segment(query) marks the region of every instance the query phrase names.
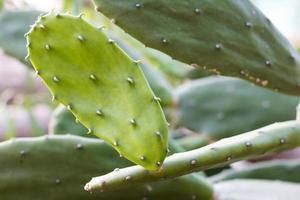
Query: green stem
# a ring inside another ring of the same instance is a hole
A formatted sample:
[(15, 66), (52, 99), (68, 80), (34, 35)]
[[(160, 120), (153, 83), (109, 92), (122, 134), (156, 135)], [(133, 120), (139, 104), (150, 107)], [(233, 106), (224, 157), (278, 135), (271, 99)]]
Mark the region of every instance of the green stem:
[(150, 182), (177, 177), (186, 174), (216, 167), (223, 166), (236, 161), (241, 160), (258, 157), (264, 155), (289, 149), (296, 147), (300, 145), (300, 122), (294, 121), (289, 121), (287, 122), (276, 123), (247, 133), (221, 140), (217, 142), (198, 149), (182, 153), (175, 154), (167, 158), (159, 171), (150, 171), (140, 166), (136, 166), (124, 168), (99, 177), (94, 178), (85, 186), (85, 190), (89, 191), (100, 190), (111, 190), (116, 189), (124, 185), (128, 186), (134, 184)]

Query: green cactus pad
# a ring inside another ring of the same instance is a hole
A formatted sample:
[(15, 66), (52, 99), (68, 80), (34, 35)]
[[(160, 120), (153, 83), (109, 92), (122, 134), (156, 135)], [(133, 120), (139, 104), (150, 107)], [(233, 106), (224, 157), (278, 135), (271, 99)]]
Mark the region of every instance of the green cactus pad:
[(296, 97), (276, 93), (256, 86), (246, 81), (234, 78), (222, 77), (209, 77), (186, 83), (179, 88), (174, 92), (177, 97), (176, 115), (177, 127), (185, 127), (199, 133), (204, 134), (213, 140), (216, 140), (256, 129), (275, 122), (295, 119), (296, 113), (296, 107), (300, 99)]
[(12, 11), (2, 10), (0, 13), (0, 25), (1, 29), (0, 34), (0, 48), (4, 50), (5, 53), (20, 60), (20, 61), (25, 62), (25, 56), (27, 55), (26, 46), (26, 40), (23, 35), (28, 31), (30, 25), (34, 23), (40, 12), (33, 10), (16, 11)]
[(240, 1), (234, 0), (188, 0), (184, 1), (180, 0), (129, 0), (125, 1), (115, 0), (94, 0), (98, 10), (112, 19), (127, 32), (148, 46), (166, 53), (175, 59), (197, 67), (203, 67), (209, 69), (216, 69), (216, 71), (224, 75), (239, 77), (249, 80), (256, 84), (270, 88), (280, 92), (296, 95), (300, 95), (300, 58), (296, 51), (263, 14), (247, 0)]
[[(86, 184), (85, 188), (87, 191), (100, 190), (104, 188), (103, 183), (105, 183), (105, 190), (112, 190), (120, 187), (125, 184), (128, 185), (153, 181), (157, 181), (163, 179), (169, 179), (194, 172), (219, 167), (224, 166), (239, 160), (255, 158), (265, 155), (271, 154), (300, 146), (300, 121), (288, 121), (286, 122), (276, 123), (250, 132), (224, 139), (201, 148), (185, 152), (172, 155), (167, 158), (159, 171), (151, 172), (139, 166), (134, 166), (121, 169), (116, 173), (112, 172), (102, 176), (96, 177)], [(126, 177), (130, 177), (130, 181), (126, 181)]]
[(210, 200), (212, 193), (211, 186), (199, 176), (195, 175), (190, 175), (169, 181), (164, 181), (125, 188), (117, 192), (101, 193), (86, 193), (83, 188), (84, 183), (94, 176), (100, 173), (104, 174), (114, 169), (117, 171), (117, 167), (123, 167), (131, 165), (126, 159), (120, 158), (116, 151), (104, 142), (97, 139), (93, 139), (69, 135), (60, 136), (46, 136), (34, 138), (20, 138), (0, 143), (0, 182), (1, 200), (15, 200), (19, 199), (26, 200), (40, 199), (47, 200), (63, 200), (67, 199), (78, 200), (135, 200), (150, 199), (163, 200), (170, 199), (174, 200), (191, 199), (196, 196), (197, 199)]
[(274, 160), (255, 163), (249, 165), (242, 169), (231, 169), (225, 170), (221, 173), (210, 178), (214, 183), (221, 182), (226, 180), (239, 179), (258, 179), (279, 180), (284, 181), (295, 182), (300, 183), (300, 159), (292, 160), (284, 160)]
[(43, 80), (49, 88), (54, 98), (66, 106), (89, 131), (110, 144), (122, 155), (128, 159), (150, 170), (155, 170), (159, 168), (165, 158), (167, 151), (168, 133), (166, 121), (159, 103), (159, 98), (155, 97), (144, 77), (138, 63), (132, 60), (111, 40), (104, 35), (101, 30), (95, 28), (87, 23), (80, 17), (56, 14), (49, 14), (39, 18), (28, 34), (28, 49), (31, 61), (37, 73)]

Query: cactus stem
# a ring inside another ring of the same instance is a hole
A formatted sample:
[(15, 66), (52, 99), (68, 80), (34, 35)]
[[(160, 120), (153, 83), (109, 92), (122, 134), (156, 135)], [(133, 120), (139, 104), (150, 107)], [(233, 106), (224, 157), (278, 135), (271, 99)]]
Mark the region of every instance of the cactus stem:
[[(87, 184), (91, 185), (90, 190), (101, 189), (97, 184), (100, 181), (107, 181), (106, 190), (111, 190), (119, 188), (123, 184), (120, 180), (127, 176), (133, 177), (130, 184), (158, 181), (162, 179), (162, 178), (167, 179), (198, 171), (212, 168), (234, 162), (239, 160), (248, 159), (259, 157), (263, 154), (271, 154), (300, 146), (300, 123), (297, 121), (288, 121), (286, 122), (276, 123), (250, 132), (224, 139), (204, 147), (190, 151), (174, 154), (168, 157), (158, 171), (149, 171), (140, 166), (134, 166), (125, 168), (116, 173), (111, 174), (111, 173), (98, 177), (94, 178)], [(251, 146), (251, 151), (246, 151), (247, 146), (248, 142), (256, 145)], [(158, 161), (157, 164), (161, 164)]]

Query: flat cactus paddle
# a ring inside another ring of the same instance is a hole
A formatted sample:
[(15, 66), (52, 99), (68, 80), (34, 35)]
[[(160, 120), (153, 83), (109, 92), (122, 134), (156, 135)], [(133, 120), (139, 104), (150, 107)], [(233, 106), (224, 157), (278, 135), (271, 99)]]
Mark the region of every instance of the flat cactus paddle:
[(151, 170), (159, 169), (167, 153), (168, 132), (166, 121), (159, 103), (159, 99), (153, 94), (137, 62), (132, 60), (111, 40), (104, 35), (102, 31), (92, 26), (79, 17), (57, 14), (50, 14), (40, 17), (28, 34), (27, 39), (30, 59), (37, 73), (43, 80), (53, 95), (54, 99), (64, 104), (89, 131), (110, 144), (123, 156), (133, 162)]
[(203, 67), (211, 70), (216, 69), (215, 71), (224, 75), (243, 78), (251, 81), (256, 84), (270, 88), (280, 92), (296, 95), (300, 95), (300, 58), (297, 52), (264, 15), (248, 0), (184, 0), (128, 0), (124, 1), (116, 0), (94, 0), (97, 10), (112, 19), (127, 32), (148, 46), (168, 54), (175, 59), (197, 67)]

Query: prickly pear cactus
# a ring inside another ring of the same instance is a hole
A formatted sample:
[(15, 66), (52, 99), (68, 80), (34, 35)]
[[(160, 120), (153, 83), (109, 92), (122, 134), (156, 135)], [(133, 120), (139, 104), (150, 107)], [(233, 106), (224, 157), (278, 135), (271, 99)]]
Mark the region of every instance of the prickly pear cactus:
[(295, 118), (296, 114), (296, 107), (300, 99), (297, 97), (280, 94), (258, 87), (248, 82), (236, 78), (220, 77), (210, 77), (191, 81), (179, 87), (175, 92), (177, 99), (175, 114), (178, 127), (184, 127), (207, 136), (213, 140), (217, 140), (256, 129), (269, 124), (280, 121), (291, 120)]
[(28, 26), (34, 22), (40, 13), (40, 12), (33, 10), (26, 10), (14, 11), (2, 10), (0, 13), (0, 26), (3, 31), (0, 31), (0, 48), (4, 50), (5, 53), (20, 60), (20, 61), (25, 62), (26, 50), (25, 45), (26, 47), (26, 40), (23, 35), (28, 31)]
[(152, 184), (142, 184), (132, 187), (127, 187), (116, 192), (94, 193), (90, 194), (83, 190), (83, 185), (90, 177), (98, 175), (100, 173), (104, 174), (114, 169), (118, 171), (117, 167), (124, 167), (132, 164), (120, 156), (107, 144), (97, 139), (93, 139), (70, 135), (56, 136), (46, 136), (34, 138), (20, 138), (0, 143), (0, 183), (0, 197), (4, 200), (14, 200), (18, 199), (27, 200), (38, 199), (51, 200), (56, 199), (60, 200), (64, 199), (81, 200), (121, 200), (128, 199), (132, 200), (151, 199), (163, 200), (168, 199), (176, 200), (189, 199), (196, 199), (211, 200), (212, 192), (211, 186), (207, 182), (197, 175), (190, 175), (182, 177), (169, 181), (163, 181)]
[(109, 143), (122, 155), (128, 159), (148, 169), (155, 170), (159, 168), (165, 158), (167, 151), (168, 133), (166, 121), (159, 103), (159, 99), (154, 95), (144, 77), (138, 63), (132, 60), (110, 39), (105, 36), (101, 30), (95, 28), (87, 23), (80, 17), (56, 14), (49, 14), (39, 18), (27, 36), (30, 59), (37, 73), (50, 89), (54, 99), (64, 104), (89, 131)]
[(178, 60), (197, 67), (201, 67), (212, 69), (224, 75), (239, 77), (249, 80), (256, 84), (286, 93), (296, 95), (300, 95), (300, 58), (296, 51), (282, 35), (277, 30), (267, 18), (248, 0), (239, 1), (235, 0), (225, 0), (221, 1), (217, 0), (189, 0), (185, 1), (179, 0), (129, 0), (125, 1), (115, 0), (94, 0), (98, 10), (110, 18), (113, 18), (115, 22), (127, 32), (141, 41), (147, 46), (163, 51)]

